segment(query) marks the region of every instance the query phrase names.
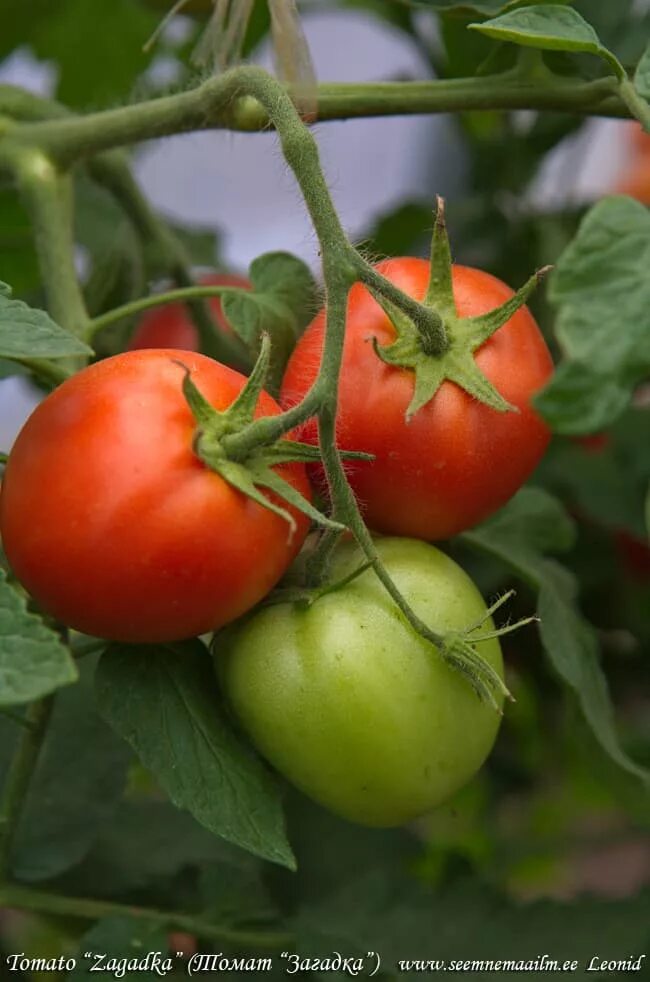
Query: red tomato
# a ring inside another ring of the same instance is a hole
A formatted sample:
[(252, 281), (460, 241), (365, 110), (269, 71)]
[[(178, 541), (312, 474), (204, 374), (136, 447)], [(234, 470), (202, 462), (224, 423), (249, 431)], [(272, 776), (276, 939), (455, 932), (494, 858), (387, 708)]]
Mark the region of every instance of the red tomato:
[[(452, 382), (445, 381), (432, 399), (407, 422), (405, 414), (414, 390), (413, 371), (386, 365), (375, 353), (369, 339), (375, 337), (382, 346), (390, 343), (396, 335), (390, 320), (364, 287), (355, 283), (349, 296), (337, 426), (337, 439), (341, 449), (366, 451), (375, 455), (375, 461), (347, 464), (350, 482), (364, 510), (368, 525), (381, 532), (433, 540), (446, 538), (474, 525), (504, 504), (522, 485), (542, 456), (550, 437), (547, 427), (530, 406), (530, 396), (546, 383), (552, 371), (551, 357), (536, 323), (527, 308), (522, 308), (477, 351), (476, 363), (504, 397), (521, 412), (499, 413), (477, 401)], [(324, 337), (325, 313), (321, 311), (298, 343), (286, 370), (280, 399), (285, 408), (298, 402), (310, 387), (318, 371)], [(500, 305), (513, 294), (509, 287), (486, 272), (454, 265), (453, 286), (458, 313), (462, 316), (479, 315)], [(413, 258), (399, 258), (381, 262), (376, 268), (409, 295), (422, 300), (428, 286), (429, 261)], [(317, 442), (316, 422), (310, 421), (300, 430), (300, 440)]]
[[(172, 303), (149, 310), (142, 316), (137, 325), (128, 345), (128, 350), (148, 348), (170, 348), (193, 351), (198, 351), (200, 346), (197, 330), (184, 303)], [(240, 275), (213, 273), (198, 278), (198, 286), (230, 286), (251, 289), (251, 282)], [(231, 335), (233, 331), (223, 313), (220, 296), (208, 299), (208, 304), (219, 329)]]
[[(217, 410), (230, 405), (246, 381), (242, 375), (200, 354), (170, 350), (148, 350), (122, 354), (96, 363), (66, 381), (38, 406), (17, 438), (6, 467), (0, 503), (0, 524), (6, 555), (16, 575), (45, 611), (64, 623), (92, 635), (130, 642), (163, 642), (206, 633), (234, 619), (257, 603), (277, 582), (297, 552), (307, 532), (308, 519), (293, 511), (297, 527), (292, 538), (286, 521), (233, 488), (200, 461), (192, 450), (196, 425), (182, 392), (183, 370), (178, 359), (190, 370), (196, 386)], [(311, 493), (303, 465), (287, 464), (276, 469), (306, 497)], [(265, 391), (258, 402), (257, 415), (275, 415), (280, 407)]]

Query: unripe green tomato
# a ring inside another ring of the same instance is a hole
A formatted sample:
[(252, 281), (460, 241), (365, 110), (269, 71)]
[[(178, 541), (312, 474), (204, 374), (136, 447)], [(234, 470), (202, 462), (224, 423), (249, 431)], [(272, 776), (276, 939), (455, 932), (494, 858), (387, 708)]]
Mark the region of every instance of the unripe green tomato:
[[(315, 600), (310, 607), (284, 603), (261, 608), (225, 632), (214, 656), (224, 691), (239, 722), (261, 754), (303, 792), (341, 816), (368, 826), (395, 826), (430, 811), (464, 785), (480, 767), (493, 745), (501, 721), (498, 712), (480, 701), (466, 680), (444, 663), (437, 651), (412, 630), (371, 569), (349, 583)], [(463, 628), (483, 618), (487, 607), (472, 581), (452, 559), (431, 545), (409, 538), (379, 538), (376, 546), (384, 566), (416, 613), (438, 633)], [(363, 558), (356, 544), (346, 542), (338, 550), (331, 567), (330, 582), (338, 582), (362, 564)], [(497, 638), (480, 643), (479, 653), (502, 675), (503, 663)], [(494, 629), (489, 618), (478, 633)]]

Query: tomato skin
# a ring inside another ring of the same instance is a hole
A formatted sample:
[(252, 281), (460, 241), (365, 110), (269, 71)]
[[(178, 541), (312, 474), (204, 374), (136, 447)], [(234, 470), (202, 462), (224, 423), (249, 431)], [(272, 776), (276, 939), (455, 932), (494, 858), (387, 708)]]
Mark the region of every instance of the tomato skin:
[[(508, 401), (518, 407), (519, 412), (497, 413), (452, 383), (445, 380), (432, 400), (406, 422), (405, 414), (414, 390), (414, 372), (385, 364), (374, 352), (370, 339), (375, 336), (381, 346), (391, 343), (396, 333), (387, 316), (362, 284), (356, 283), (349, 295), (336, 434), (341, 449), (366, 451), (375, 455), (375, 461), (347, 464), (348, 476), (371, 528), (384, 533), (434, 540), (447, 538), (476, 524), (500, 507), (519, 489), (538, 463), (550, 439), (549, 430), (530, 405), (530, 396), (544, 385), (552, 371), (552, 360), (535, 320), (526, 308), (522, 308), (477, 351), (476, 363)], [(321, 310), (298, 343), (286, 368), (280, 399), (285, 409), (301, 400), (317, 375), (324, 340), (325, 314)], [(509, 287), (485, 272), (457, 265), (453, 267), (453, 287), (459, 316), (473, 316), (492, 310), (513, 295)], [(413, 258), (399, 258), (380, 262), (376, 268), (405, 292), (421, 301), (428, 287), (429, 261)], [(300, 440), (317, 443), (316, 423), (310, 420), (300, 431)]]
[[(0, 503), (0, 526), (6, 555), (16, 575), (45, 611), (64, 623), (86, 633), (115, 640), (135, 642), (163, 642), (206, 633), (242, 614), (261, 599), (275, 584), (295, 556), (307, 532), (308, 519), (293, 512), (298, 527), (290, 542), (287, 522), (231, 487), (192, 452), (195, 423), (181, 390), (185, 364), (198, 388), (216, 409), (227, 408), (245, 384), (244, 376), (200, 354), (151, 349), (118, 355), (92, 365), (66, 381), (38, 406), (17, 438), (6, 467)], [(303, 465), (288, 464), (277, 470), (306, 497), (310, 492)], [(257, 406), (257, 415), (275, 415), (280, 407), (264, 391)]]
[[(170, 303), (147, 311), (141, 317), (127, 346), (127, 350), (135, 350), (147, 348), (161, 348), (198, 351), (200, 347), (198, 333), (184, 303)], [(213, 273), (198, 277), (197, 284), (201, 286), (230, 286), (251, 289), (251, 282), (244, 277), (234, 274)], [(223, 311), (220, 297), (216, 296), (207, 300), (217, 327), (226, 334), (233, 333)]]
[[(494, 742), (501, 718), (494, 709), (480, 702), (467, 682), (444, 663), (435, 650), (408, 626), (372, 571), (367, 571), (352, 582), (316, 600), (308, 609), (287, 603), (262, 607), (218, 637), (214, 662), (228, 700), (254, 745), (282, 774), (309, 796), (347, 819), (371, 826), (395, 826), (430, 811), (468, 781), (482, 764)], [(376, 542), (382, 562), (416, 612), (436, 631), (464, 628), (485, 614), (485, 604), (473, 583), (456, 563), (433, 546), (411, 539), (387, 538)], [(363, 558), (354, 543), (344, 543), (337, 551), (330, 574), (333, 583), (360, 566)], [(480, 645), (480, 652), (502, 675), (503, 665), (497, 638)]]

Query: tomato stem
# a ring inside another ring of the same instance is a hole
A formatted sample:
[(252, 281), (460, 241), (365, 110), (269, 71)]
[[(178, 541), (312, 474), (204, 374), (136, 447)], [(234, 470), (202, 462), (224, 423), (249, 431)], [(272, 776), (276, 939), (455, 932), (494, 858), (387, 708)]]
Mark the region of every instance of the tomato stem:
[(72, 214), (72, 182), (68, 175), (60, 172), (49, 158), (38, 150), (33, 149), (18, 153), (14, 160), (15, 172), (20, 190), (31, 216), (34, 229), (36, 247), (51, 314), (56, 322), (84, 341), (87, 336), (89, 319), (74, 264), (74, 236)]
[(50, 695), (29, 705), (23, 721), (24, 728), (7, 774), (0, 803), (0, 884), (7, 879), (12, 845), (19, 821), (22, 814), (32, 778), (47, 731), (55, 696)]
[(184, 931), (202, 938), (222, 943), (227, 943), (244, 950), (249, 946), (257, 948), (281, 948), (291, 944), (292, 936), (285, 932), (239, 930), (214, 923), (201, 917), (174, 911), (166, 911), (89, 898), (71, 897), (37, 890), (21, 885), (8, 884), (0, 887), (0, 906), (39, 913), (90, 920), (98, 920), (112, 915), (138, 919), (170, 928)]
[(631, 115), (639, 121), (646, 133), (650, 133), (650, 105), (647, 100), (642, 97), (631, 80), (626, 77), (620, 80), (618, 84), (618, 92), (621, 99), (630, 111)]
[(230, 286), (205, 286), (194, 285), (187, 287), (179, 288), (145, 296), (129, 302), (92, 318), (90, 330), (92, 336), (98, 331), (121, 320), (135, 316), (153, 308), (173, 303), (224, 296), (225, 294), (242, 293), (246, 292), (243, 288)]

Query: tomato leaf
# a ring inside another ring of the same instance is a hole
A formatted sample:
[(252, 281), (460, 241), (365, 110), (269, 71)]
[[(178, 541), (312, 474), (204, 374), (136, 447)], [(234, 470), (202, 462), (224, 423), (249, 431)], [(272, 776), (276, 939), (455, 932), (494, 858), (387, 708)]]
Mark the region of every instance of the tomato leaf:
[(625, 413), (608, 432), (605, 445), (596, 452), (574, 440), (557, 440), (552, 442), (535, 475), (549, 491), (559, 495), (570, 508), (576, 508), (580, 515), (612, 531), (623, 529), (640, 538), (645, 536), (643, 506), (647, 485), (650, 478), (650, 449), (648, 412), (641, 408), (634, 408)]
[(650, 43), (649, 43), (637, 66), (634, 77), (634, 84), (639, 94), (647, 100), (650, 100)]
[(561, 256), (550, 281), (549, 298), (559, 309), (556, 327), (564, 358), (550, 383), (535, 400), (537, 406), (554, 430), (565, 435), (595, 432), (612, 422), (625, 410), (637, 385), (650, 371), (650, 282), (646, 273), (650, 262), (650, 215), (643, 205), (628, 197), (611, 197), (596, 204), (583, 221), (575, 238)]
[(266, 859), (293, 868), (294, 859), (285, 835), (278, 789), (265, 767), (239, 739), (231, 727), (220, 699), (208, 655), (199, 641), (163, 646), (112, 645), (102, 657), (97, 674), (97, 697), (101, 713), (121, 736), (130, 743), (142, 761), (178, 807), (186, 809), (210, 831)]
[[(89, 976), (99, 971), (106, 971), (105, 967), (114, 960), (142, 960), (151, 952), (160, 953), (160, 961), (168, 957), (174, 958), (174, 953), (169, 951), (170, 940), (168, 934), (162, 926), (149, 922), (145, 919), (122, 916), (110, 916), (99, 921), (79, 940), (79, 949), (75, 960), (77, 965), (66, 976), (67, 982), (93, 982)], [(135, 982), (145, 974), (143, 971), (132, 970), (121, 976), (128, 982)], [(154, 978), (168, 973), (152, 968), (150, 977)], [(104, 962), (96, 961), (95, 955), (105, 956)], [(114, 973), (109, 973), (114, 977), (119, 977)]]
[[(38, 760), (15, 841), (12, 857), (12, 870), (20, 880), (41, 880), (57, 875), (82, 859), (94, 841), (101, 827), (110, 819), (124, 788), (129, 757), (128, 751), (99, 717), (93, 706), (92, 693), (93, 658), (87, 656), (81, 664), (80, 682), (62, 691), (56, 698), (45, 743)], [(6, 768), (20, 731), (14, 722), (2, 721), (0, 725), (0, 771)]]
[(8, 359), (41, 358), (57, 358), (78, 355), (91, 355), (93, 350), (73, 335), (56, 324), (45, 311), (32, 308), (22, 301), (12, 299), (10, 288), (3, 282), (0, 286), (0, 357)]
[(509, 503), (487, 522), (461, 537), (467, 543), (500, 559), (537, 591), (541, 639), (551, 665), (559, 676), (576, 694), (584, 716), (602, 747), (619, 766), (646, 781), (650, 781), (650, 773), (631, 760), (620, 745), (605, 676), (599, 664), (597, 635), (593, 627), (581, 614), (577, 605), (577, 582), (570, 572), (545, 554), (567, 551), (572, 547), (575, 535), (573, 524), (558, 501), (540, 489), (523, 488)]
[(22, 294), (38, 288), (40, 276), (34, 242), (27, 213), (15, 189), (3, 187), (0, 191), (0, 268), (3, 278), (11, 283), (17, 293)]
[(28, 45), (37, 57), (55, 66), (56, 96), (68, 105), (96, 108), (128, 97), (133, 91), (134, 79), (147, 68), (154, 54), (142, 48), (158, 23), (158, 16), (145, 5), (128, 0), (94, 0), (90, 5), (84, 0), (59, 0), (54, 5), (48, 0), (3, 0), (3, 29), (0, 41), (0, 54), (20, 45)]
[(507, 41), (544, 50), (549, 50), (593, 54), (605, 60), (619, 78), (625, 78), (625, 71), (618, 60), (601, 42), (593, 27), (572, 7), (553, 4), (546, 6), (537, 6), (521, 8), (484, 22), (470, 25), (470, 28), (499, 41)]
[(0, 568), (0, 707), (30, 702), (75, 681), (78, 675), (74, 661), (57, 633), (52, 630), (36, 615), (28, 611), (24, 597), (8, 584), (4, 571)]
[(297, 339), (317, 310), (316, 285), (309, 268), (300, 260), (286, 252), (271, 252), (258, 257), (252, 262), (248, 273), (253, 290), (223, 295), (222, 308), (228, 321), (251, 351), (257, 352), (262, 334), (267, 333), (271, 338), (271, 368), (266, 387), (273, 393), (279, 386), (286, 362)]

